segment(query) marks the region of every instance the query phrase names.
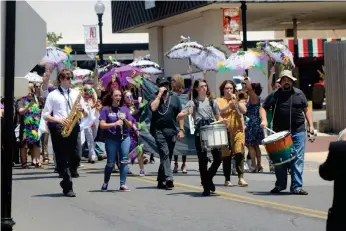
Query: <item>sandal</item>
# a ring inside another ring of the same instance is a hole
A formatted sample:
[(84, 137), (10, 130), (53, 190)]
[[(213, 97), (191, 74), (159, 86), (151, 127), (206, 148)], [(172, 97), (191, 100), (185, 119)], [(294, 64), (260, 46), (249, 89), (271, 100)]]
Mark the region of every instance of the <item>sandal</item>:
[(35, 168), (42, 168), (43, 170), (44, 166), (40, 163), (36, 163), (35, 166)]
[(182, 164), (181, 169), (183, 174), (187, 174), (187, 171), (186, 164)]
[(27, 164), (27, 162), (23, 162), (21, 165), (22, 169), (28, 169), (29, 167)]
[(44, 165), (48, 165), (49, 163), (49, 158), (44, 158), (43, 161), (42, 165), (43, 164)]
[(173, 173), (178, 173), (178, 163), (176, 163), (175, 162), (174, 167)]

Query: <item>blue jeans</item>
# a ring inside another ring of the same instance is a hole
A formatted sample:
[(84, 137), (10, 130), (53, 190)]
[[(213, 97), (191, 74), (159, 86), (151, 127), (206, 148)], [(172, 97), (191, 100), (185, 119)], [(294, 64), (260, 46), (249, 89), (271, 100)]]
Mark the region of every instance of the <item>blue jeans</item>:
[[(101, 159), (102, 161), (101, 155), (105, 153), (105, 152), (102, 148), (100, 144), (101, 143), (103, 142), (95, 142), (95, 151), (96, 155), (100, 161)], [(85, 141), (82, 146), (82, 155), (83, 157), (88, 158), (89, 151), (87, 142)]]
[(120, 167), (120, 186), (126, 184), (126, 179), (128, 171), (127, 162), (128, 164), (128, 157), (130, 149), (130, 146), (131, 142), (130, 137), (128, 137), (123, 140), (111, 139), (106, 139), (105, 142), (105, 147), (107, 155), (107, 164), (105, 167), (105, 174), (104, 183), (108, 183), (114, 166), (117, 161), (117, 154), (119, 151)]
[(306, 139), (306, 131), (302, 132), (292, 133), (292, 137), (294, 149), (295, 157), (292, 161), (284, 164), (275, 166), (275, 173), (277, 180), (275, 186), (286, 189), (287, 185), (287, 171), (289, 167), (291, 170), (291, 184), (290, 191), (295, 192), (303, 187), (303, 179), (304, 159)]

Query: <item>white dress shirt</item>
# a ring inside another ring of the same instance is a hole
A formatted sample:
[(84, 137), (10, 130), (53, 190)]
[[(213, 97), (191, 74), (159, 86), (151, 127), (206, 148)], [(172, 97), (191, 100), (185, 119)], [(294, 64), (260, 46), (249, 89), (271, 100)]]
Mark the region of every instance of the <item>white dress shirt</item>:
[[(57, 89), (49, 93), (47, 97), (45, 102), (45, 106), (42, 112), (44, 119), (53, 112), (53, 117), (55, 118), (59, 118), (66, 119), (68, 116), (71, 110), (69, 107), (68, 102), (69, 101), (71, 109), (72, 108), (79, 94), (79, 92), (75, 90), (71, 89), (66, 89), (62, 88), (64, 95)], [(83, 97), (81, 97), (80, 102), (83, 108), (86, 112), (88, 111), (85, 105), (85, 103)], [(68, 93), (69, 90), (69, 95)]]

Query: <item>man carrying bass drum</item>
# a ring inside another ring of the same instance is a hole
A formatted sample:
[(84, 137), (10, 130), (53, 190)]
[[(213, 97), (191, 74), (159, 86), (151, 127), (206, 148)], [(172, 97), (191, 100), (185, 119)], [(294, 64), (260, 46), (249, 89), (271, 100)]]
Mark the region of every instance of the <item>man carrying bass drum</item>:
[(275, 173), (277, 180), (274, 188), (269, 192), (274, 193), (279, 193), (287, 188), (287, 169), (291, 169), (291, 185), (290, 190), (292, 194), (299, 195), (308, 195), (308, 192), (303, 189), (303, 173), (306, 136), (305, 117), (309, 125), (309, 132), (314, 134), (314, 130), (312, 118), (312, 113), (308, 108), (308, 102), (303, 92), (297, 88), (293, 87), (293, 84), (297, 79), (293, 77), (292, 72), (288, 70), (283, 70), (279, 76), (278, 82), (280, 83), (281, 87), (273, 92), (266, 98), (262, 108), (260, 110), (261, 117), (263, 118), (261, 125), (264, 128), (268, 126), (267, 122), (266, 111), (273, 109), (273, 130), (276, 132), (288, 131), (291, 133), (293, 144), (293, 154), (296, 157), (289, 162), (280, 164), (275, 166)]
[(184, 121), (184, 117), (188, 115), (192, 115), (195, 122), (195, 145), (198, 157), (200, 175), (204, 191), (202, 195), (205, 196), (209, 196), (211, 192), (215, 192), (215, 186), (212, 180), (216, 173), (221, 163), (221, 153), (220, 149), (212, 149), (211, 152), (213, 156), (213, 161), (209, 169), (207, 169), (208, 162), (207, 151), (206, 149), (202, 148), (200, 136), (200, 130), (202, 126), (208, 125), (216, 120), (218, 121), (221, 120), (219, 108), (215, 100), (211, 96), (206, 80), (202, 79), (194, 82), (192, 93), (192, 100), (188, 101), (183, 111), (178, 114), (177, 120)]

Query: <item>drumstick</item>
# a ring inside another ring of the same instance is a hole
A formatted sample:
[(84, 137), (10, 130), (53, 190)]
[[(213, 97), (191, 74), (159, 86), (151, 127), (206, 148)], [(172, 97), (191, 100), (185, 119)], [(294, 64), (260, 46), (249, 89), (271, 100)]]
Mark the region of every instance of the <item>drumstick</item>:
[(276, 133), (276, 132), (272, 130), (267, 127), (264, 128), (266, 129), (272, 133)]

